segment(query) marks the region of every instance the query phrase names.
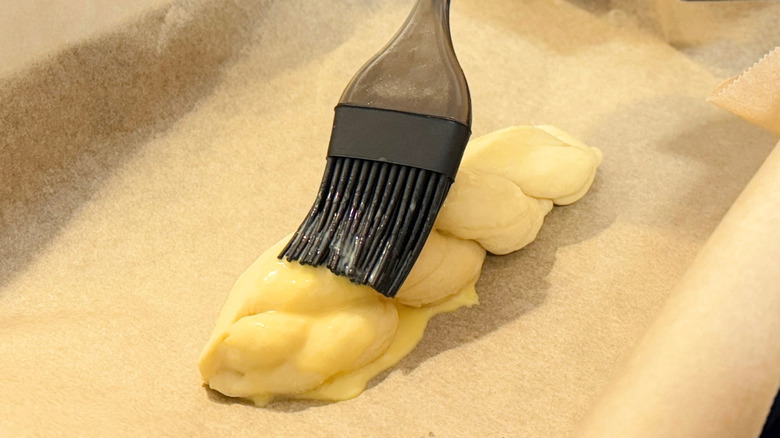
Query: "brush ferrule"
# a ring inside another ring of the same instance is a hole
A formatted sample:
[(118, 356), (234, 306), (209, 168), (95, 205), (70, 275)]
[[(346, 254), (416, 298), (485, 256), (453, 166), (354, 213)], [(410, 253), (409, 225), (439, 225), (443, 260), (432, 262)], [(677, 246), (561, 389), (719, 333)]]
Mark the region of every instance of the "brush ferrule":
[(450, 119), (391, 110), (364, 107), (341, 104), (337, 106), (329, 148), (328, 156), (360, 159), (398, 164), (433, 171), (454, 179), (471, 132), (468, 126)]

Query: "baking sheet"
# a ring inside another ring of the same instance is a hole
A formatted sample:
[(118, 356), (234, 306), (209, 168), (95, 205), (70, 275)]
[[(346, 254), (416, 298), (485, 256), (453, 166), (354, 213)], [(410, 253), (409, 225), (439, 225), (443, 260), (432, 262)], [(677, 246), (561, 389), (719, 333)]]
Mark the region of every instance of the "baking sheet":
[[(452, 2), (453, 41), (472, 90), (475, 136), (514, 124), (555, 124), (603, 151), (605, 158), (591, 193), (574, 205), (553, 210), (535, 243), (513, 255), (488, 258), (478, 287), (481, 305), (435, 318), (418, 348), (356, 399), (334, 404), (283, 402), (261, 410), (203, 389), (194, 363), (233, 281), (265, 248), (295, 228), (307, 210), (319, 184), (334, 105), (350, 77), (395, 31), (414, 2), (368, 0), (294, 1), (178, 1), (127, 20), (124, 24), (18, 67), (0, 79), (0, 336), (0, 368), (8, 395), (0, 403), (0, 435), (239, 436), (561, 436), (574, 429), (623, 362), (713, 230), (776, 143), (776, 136), (705, 102), (714, 87), (768, 51), (780, 38), (776, 27), (749, 33), (740, 41), (713, 31), (705, 42), (670, 37), (668, 22), (656, 16), (660, 2), (647, 2), (638, 19), (619, 2), (533, 1)], [(780, 19), (780, 5), (754, 4), (711, 21), (746, 28)], [(684, 13), (675, 20), (696, 20)]]

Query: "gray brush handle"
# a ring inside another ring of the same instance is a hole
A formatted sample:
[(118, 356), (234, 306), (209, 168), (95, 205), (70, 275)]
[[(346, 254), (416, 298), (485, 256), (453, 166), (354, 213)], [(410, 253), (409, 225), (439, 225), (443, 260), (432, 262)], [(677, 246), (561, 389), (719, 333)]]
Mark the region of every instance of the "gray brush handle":
[(361, 68), (348, 85), (340, 100), (340, 104), (405, 112), (449, 119), (471, 127), (471, 104), (468, 85), (452, 46), (449, 23), (449, 0), (418, 0), (404, 24), (390, 42)]

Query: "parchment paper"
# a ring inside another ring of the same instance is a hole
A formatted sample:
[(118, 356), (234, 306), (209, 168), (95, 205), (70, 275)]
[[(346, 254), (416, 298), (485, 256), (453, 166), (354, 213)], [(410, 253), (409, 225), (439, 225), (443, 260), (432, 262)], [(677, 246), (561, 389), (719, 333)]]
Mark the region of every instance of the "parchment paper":
[[(720, 223), (624, 365), (620, 367), (605, 392), (576, 430), (575, 436), (610, 437), (677, 437), (706, 436), (712, 438), (756, 437), (760, 434), (780, 384), (780, 345), (773, 340), (780, 334), (780, 265), (780, 189), (780, 147), (776, 147)], [(780, 52), (774, 49), (746, 71), (720, 85), (710, 98), (711, 102), (780, 135)]]
[[(711, 91), (780, 42), (780, 27), (752, 28), (780, 19), (780, 4), (749, 2), (730, 15), (703, 9), (713, 24), (702, 42), (670, 37), (668, 21), (657, 14), (662, 3), (648, 1), (636, 12), (619, 2), (475, 0), (453, 1), (452, 29), (456, 50), (470, 83), (474, 105), (474, 136), (514, 124), (554, 124), (604, 151), (605, 159), (592, 190), (581, 202), (552, 211), (536, 242), (517, 254), (488, 258), (478, 287), (481, 305), (435, 318), (418, 348), (359, 397), (336, 405), (286, 401), (261, 410), (203, 389), (194, 363), (234, 279), (268, 246), (295, 228), (309, 207), (321, 177), (334, 104), (353, 72), (395, 33), (413, 0), (283, 1), (179, 1), (126, 20), (125, 24), (14, 67), (0, 79), (0, 368), (6, 394), (0, 401), (0, 436), (505, 436), (560, 437), (572, 431), (606, 388), (713, 230), (776, 143), (776, 136), (706, 102)], [(747, 28), (740, 40), (721, 29)], [(698, 19), (688, 13), (676, 16), (676, 23)]]

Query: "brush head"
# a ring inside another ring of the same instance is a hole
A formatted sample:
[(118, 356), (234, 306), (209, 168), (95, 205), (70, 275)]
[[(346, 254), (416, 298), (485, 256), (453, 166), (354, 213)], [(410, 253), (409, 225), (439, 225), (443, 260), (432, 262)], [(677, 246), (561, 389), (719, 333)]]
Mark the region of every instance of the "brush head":
[(317, 198), (308, 215), (279, 257), (313, 266), (326, 266), (335, 274), (345, 276), (355, 283), (370, 286), (385, 296), (394, 297), (411, 270), (430, 232), (452, 182), (450, 178), (438, 172), (392, 163), (341, 157), (329, 157)]
[(470, 133), (471, 107), (468, 85), (453, 50), (449, 27), (449, 0), (417, 0), (414, 8), (400, 30), (386, 46), (360, 69), (345, 90), (337, 107), (325, 173), (317, 198), (308, 215), (279, 257), (313, 266), (327, 266), (334, 274), (346, 276), (354, 283), (368, 285), (388, 297), (394, 297), (411, 270), (430, 232), (459, 166)]

